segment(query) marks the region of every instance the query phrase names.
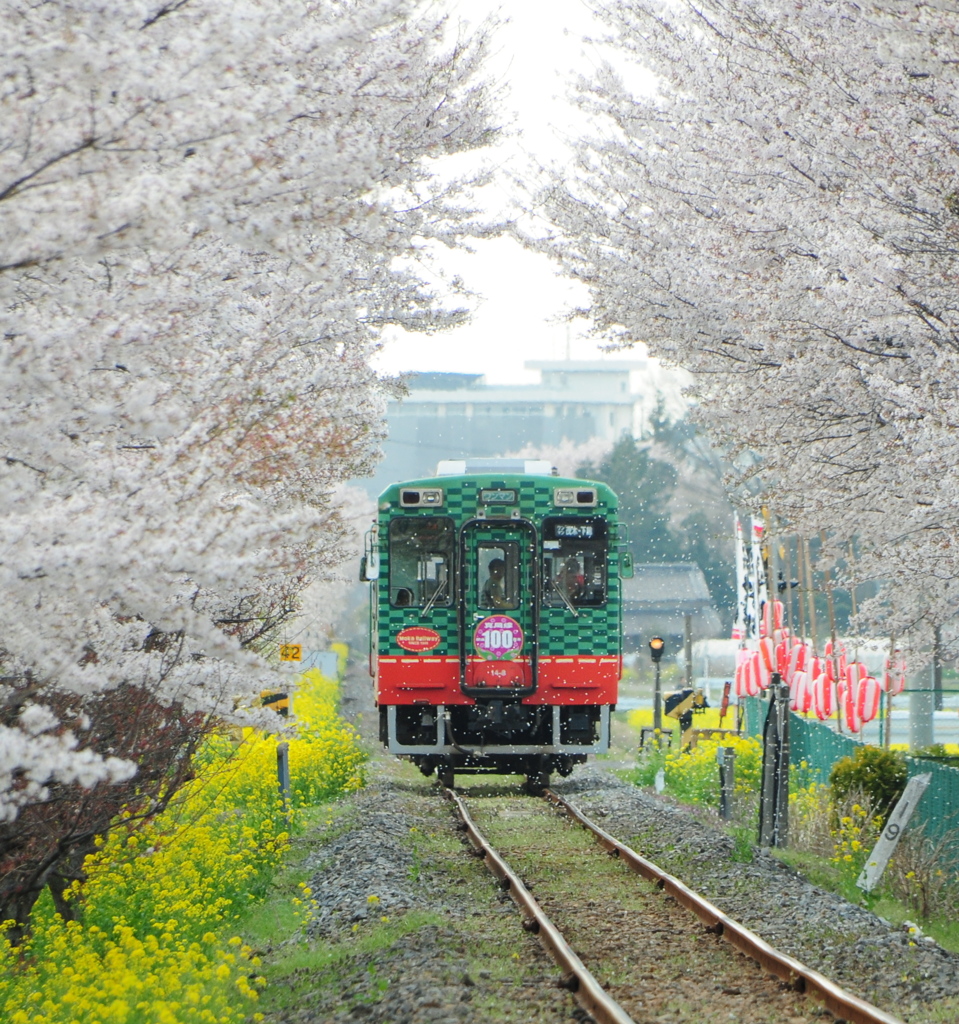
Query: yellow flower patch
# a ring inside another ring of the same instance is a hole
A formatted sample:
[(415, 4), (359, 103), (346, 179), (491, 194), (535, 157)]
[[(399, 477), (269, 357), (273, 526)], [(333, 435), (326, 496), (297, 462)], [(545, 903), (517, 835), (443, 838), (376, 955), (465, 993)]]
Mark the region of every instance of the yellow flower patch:
[[(255, 956), (229, 929), (246, 906), (263, 895), (281, 862), (298, 809), (362, 786), (363, 756), (353, 730), (336, 713), (338, 686), (313, 669), (299, 679), (293, 701), (301, 732), (290, 742), (291, 808), (282, 808), (276, 774), (276, 738), (247, 729), (239, 746), (226, 736), (211, 736), (196, 757), (196, 778), (177, 795), (165, 812), (144, 824), (117, 827), (85, 862), (87, 880), (70, 893), (79, 920), (64, 923), (47, 895), (35, 907), (30, 938), (15, 950), (4, 937), (8, 929), (0, 924), (0, 1020), (25, 1024), (240, 1024), (254, 1009), (260, 984)], [(297, 901), (297, 921), (307, 922), (315, 907), (310, 890), (304, 886)]]

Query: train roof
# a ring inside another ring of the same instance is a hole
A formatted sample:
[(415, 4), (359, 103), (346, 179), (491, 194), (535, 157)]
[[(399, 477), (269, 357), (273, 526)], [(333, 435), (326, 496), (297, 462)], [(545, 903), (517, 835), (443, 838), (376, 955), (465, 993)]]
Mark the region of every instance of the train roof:
[(547, 492), (562, 489), (593, 488), (596, 492), (595, 501), (609, 509), (616, 509), (618, 498), (609, 486), (599, 481), (559, 476), (548, 461), (516, 459), (468, 459), (440, 461), (436, 476), (394, 482), (380, 494), (380, 501), (391, 502), (398, 500), (400, 490), (418, 488), (425, 489), (436, 488), (457, 490), (467, 483), (485, 487), (519, 487), (523, 481), (535, 480), (537, 491)]
[(441, 460), (437, 465), (436, 476), (467, 476), (493, 474), (550, 476), (557, 475), (548, 460), (493, 458), (472, 458), (457, 460)]

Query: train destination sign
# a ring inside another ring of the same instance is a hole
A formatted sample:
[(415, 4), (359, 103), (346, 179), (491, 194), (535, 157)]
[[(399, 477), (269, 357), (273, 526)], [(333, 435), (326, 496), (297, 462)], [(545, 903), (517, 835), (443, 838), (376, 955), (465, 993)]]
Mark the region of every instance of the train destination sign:
[(426, 627), (416, 626), (411, 626), (400, 631), (396, 637), (397, 644), (405, 650), (417, 653), (425, 652), (434, 649), (441, 641), (440, 633)]
[(500, 504), (498, 505), (513, 504), (517, 503), (517, 493), (515, 489), (481, 489), (480, 494), (480, 502), (485, 505)]
[(557, 538), (590, 539), (594, 538), (594, 527), (592, 523), (557, 523), (555, 526), (555, 534)]
[(519, 654), (523, 648), (524, 638), (522, 628), (516, 620), (504, 615), (493, 615), (482, 620), (477, 626), (474, 633), (474, 646), (479, 653), (487, 658), (496, 659), (509, 659)]
[(543, 538), (547, 541), (559, 540), (564, 541), (604, 542), (608, 535), (608, 527), (605, 520), (594, 515), (589, 517), (548, 517), (543, 524)]

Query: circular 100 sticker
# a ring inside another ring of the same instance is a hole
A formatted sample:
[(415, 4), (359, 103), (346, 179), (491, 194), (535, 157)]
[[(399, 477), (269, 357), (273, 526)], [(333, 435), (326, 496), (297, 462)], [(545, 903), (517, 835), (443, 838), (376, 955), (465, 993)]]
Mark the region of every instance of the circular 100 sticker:
[(477, 626), (474, 633), (474, 646), (478, 652), (488, 658), (508, 658), (519, 654), (522, 649), (524, 640), (522, 628), (513, 618), (503, 615), (494, 615), (483, 619)]

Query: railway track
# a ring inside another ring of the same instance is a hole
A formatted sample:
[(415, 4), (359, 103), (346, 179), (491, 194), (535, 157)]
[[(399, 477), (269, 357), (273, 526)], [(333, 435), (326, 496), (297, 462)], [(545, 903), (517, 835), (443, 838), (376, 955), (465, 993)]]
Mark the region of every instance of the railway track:
[(613, 838), (560, 796), (547, 789), (543, 798), (485, 794), (480, 786), (466, 798), (449, 789), (443, 791), (456, 807), (472, 847), (521, 909), (525, 930), (535, 933), (565, 974), (563, 983), (598, 1024), (644, 1024), (651, 1021), (735, 1021), (739, 1024), (812, 1024), (827, 1015), (855, 1024), (903, 1024), (898, 1019), (846, 991), (816, 971), (779, 952), (676, 879)]

